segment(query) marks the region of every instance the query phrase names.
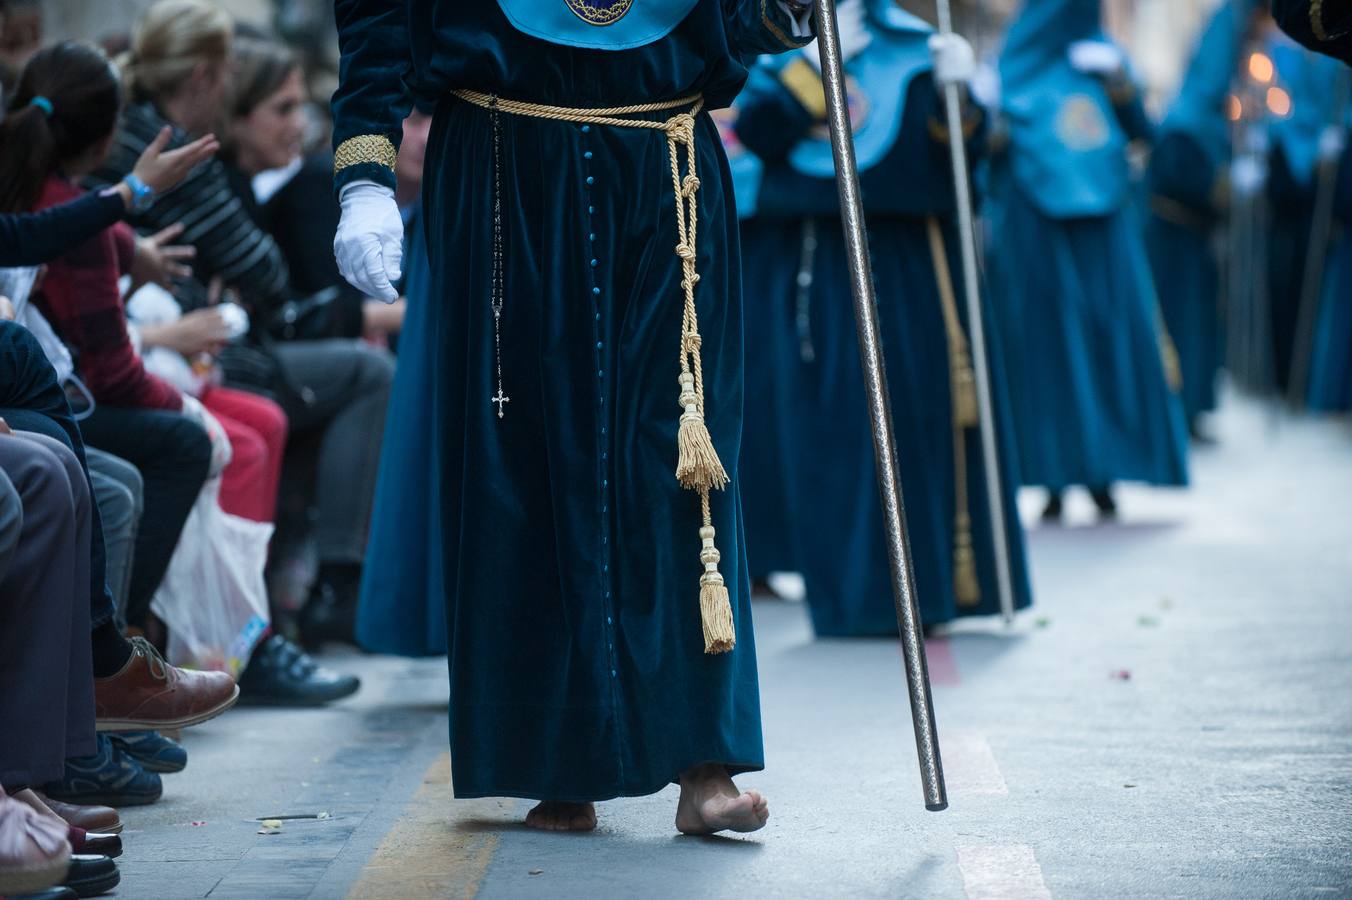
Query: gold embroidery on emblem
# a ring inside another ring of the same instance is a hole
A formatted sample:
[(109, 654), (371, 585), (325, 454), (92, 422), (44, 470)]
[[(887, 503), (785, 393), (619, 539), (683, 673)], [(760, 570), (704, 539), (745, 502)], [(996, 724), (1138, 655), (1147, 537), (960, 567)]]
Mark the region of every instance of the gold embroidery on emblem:
[(612, 0), (608, 3), (593, 5), (586, 0), (565, 0), (570, 10), (579, 18), (588, 24), (596, 26), (604, 26), (613, 24), (625, 16), (631, 9), (635, 0)]
[(1102, 111), (1092, 98), (1083, 94), (1075, 94), (1065, 100), (1057, 114), (1054, 127), (1058, 139), (1069, 149), (1083, 151), (1095, 150), (1104, 147), (1110, 140), (1110, 130)]

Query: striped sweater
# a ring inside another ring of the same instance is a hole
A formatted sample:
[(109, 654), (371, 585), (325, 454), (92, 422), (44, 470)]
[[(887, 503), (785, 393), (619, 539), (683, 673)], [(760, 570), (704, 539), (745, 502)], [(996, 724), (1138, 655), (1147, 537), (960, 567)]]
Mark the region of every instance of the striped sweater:
[[(195, 276), (203, 285), (218, 275), (227, 285), (236, 289), (247, 304), (259, 312), (275, 309), (289, 298), (289, 275), (285, 259), (273, 239), (255, 224), (229, 183), (223, 163), (213, 158), (196, 169), (177, 186), (158, 198), (149, 211), (129, 218), (138, 229), (156, 231), (181, 222), (186, 229), (178, 241), (196, 247)], [(131, 171), (142, 152), (168, 122), (149, 101), (136, 101), (125, 107), (108, 158), (90, 180), (91, 185), (114, 184)], [(186, 144), (191, 137), (175, 125), (170, 148)]]

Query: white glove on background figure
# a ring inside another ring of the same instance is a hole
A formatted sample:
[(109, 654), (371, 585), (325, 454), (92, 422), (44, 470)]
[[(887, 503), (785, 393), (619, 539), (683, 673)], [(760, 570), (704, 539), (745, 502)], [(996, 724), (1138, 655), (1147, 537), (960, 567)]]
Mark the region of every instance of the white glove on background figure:
[(1254, 196), (1265, 186), (1268, 174), (1266, 163), (1259, 157), (1246, 154), (1236, 158), (1230, 168), (1230, 181), (1232, 191), (1239, 196)]
[(997, 68), (989, 63), (984, 63), (977, 67), (971, 82), (971, 89), (972, 95), (980, 105), (988, 110), (995, 111), (1000, 109), (1002, 94), (1002, 84)]
[(1331, 162), (1341, 158), (1346, 146), (1346, 135), (1342, 127), (1335, 125), (1326, 125), (1322, 131), (1318, 143), (1318, 158), (1324, 162)]
[[(863, 0), (841, 0), (836, 9), (840, 44), (843, 62), (848, 62), (869, 46), (873, 39), (867, 20), (867, 11)], [(801, 53), (814, 68), (820, 71), (820, 54), (817, 41), (815, 40), (801, 49)]]
[(1104, 76), (1116, 75), (1124, 69), (1125, 57), (1121, 49), (1111, 42), (1094, 40), (1083, 40), (1071, 43), (1067, 54), (1072, 67), (1085, 74)]
[(393, 285), (401, 275), (404, 226), (393, 190), (368, 180), (349, 183), (340, 192), (341, 216), (334, 242), (334, 251), (339, 271), (348, 282), (366, 295), (391, 303), (398, 299), (398, 294)]
[(970, 43), (963, 37), (955, 33), (948, 34), (934, 34), (927, 41), (933, 64), (934, 80), (937, 87), (942, 90), (949, 85), (965, 86), (971, 82), (976, 72), (976, 64), (974, 51)]

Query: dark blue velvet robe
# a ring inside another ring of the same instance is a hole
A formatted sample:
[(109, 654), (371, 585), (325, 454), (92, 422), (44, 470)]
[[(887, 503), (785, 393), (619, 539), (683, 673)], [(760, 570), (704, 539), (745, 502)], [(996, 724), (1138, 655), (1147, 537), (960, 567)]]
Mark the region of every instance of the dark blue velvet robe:
[(1177, 351), (1182, 379), (1181, 396), (1188, 421), (1216, 407), (1216, 377), (1221, 364), (1221, 309), (1219, 265), (1215, 249), (1216, 230), (1219, 220), (1217, 180), (1223, 176), (1206, 154), (1185, 133), (1164, 133), (1152, 154), (1147, 180), (1150, 197), (1150, 209), (1145, 232), (1146, 247), (1166, 329)]
[[(387, 550), (369, 559), (358, 633), (374, 638), (376, 621), (399, 607), (377, 589), (386, 568), (419, 567), (430, 573), (424, 587), (444, 592), (451, 687), (450, 730), (455, 794), (583, 801), (653, 793), (694, 764), (719, 761), (735, 773), (763, 766), (754, 642), (741, 543), (737, 464), (743, 394), (740, 272), (735, 214), (726, 161), (709, 116), (698, 117), (700, 315), (708, 426), (733, 482), (713, 499), (713, 516), (737, 626), (736, 651), (714, 657), (703, 654), (699, 608), (700, 501), (675, 481), (681, 278), (666, 139), (662, 133), (502, 115), (506, 299), (501, 333), (505, 419), (490, 402), (496, 384), (490, 292), (493, 148), (489, 113), (444, 94), (460, 87), (568, 107), (605, 107), (673, 99), (702, 91), (710, 107), (728, 103), (739, 89), (751, 57), (791, 46), (788, 20), (763, 0), (703, 0), (664, 40), (627, 51), (585, 50), (548, 43), (514, 30), (496, 4), (416, 0), (344, 0), (338, 6), (344, 85), (335, 100), (337, 142), (358, 134), (396, 135), (412, 90), (436, 100), (423, 195), (431, 270), (430, 301), (415, 310), (403, 338), (399, 390), (421, 392), (421, 410), (391, 417), (386, 440), (387, 470), (372, 543)], [(391, 183), (392, 173), (373, 164), (340, 172), (339, 184), (363, 177)]]
[[(746, 91), (739, 100), (738, 137), (767, 163), (756, 220), (743, 225), (749, 368), (772, 372), (765, 395), (747, 398), (746, 431), (774, 434), (786, 476), (777, 483), (758, 477), (745, 502), (787, 509), (793, 568), (803, 573), (815, 631), (820, 636), (896, 635), (896, 622), (870, 429), (835, 182), (802, 174), (787, 164), (784, 156), (815, 122), (789, 91)], [(993, 543), (978, 430), (965, 430), (965, 456), (980, 597), (978, 606), (958, 606), (954, 592), (955, 459), (947, 336), (926, 227), (927, 215), (940, 220), (960, 316), (966, 321), (947, 143), (941, 129), (943, 114), (932, 79), (926, 72), (911, 82), (898, 141), (881, 161), (862, 175), (870, 244), (920, 611), (926, 625), (999, 610)], [(991, 355), (1016, 609), (1031, 604), (1023, 537), (1014, 498), (1018, 477), (1000, 354)], [(797, 278), (805, 217), (815, 221), (816, 246), (806, 322), (798, 321)], [(742, 465), (756, 469), (776, 465), (747, 455)], [(748, 531), (748, 546), (757, 547), (758, 535)]]
[(1000, 341), (1007, 361), (1023, 484), (1060, 490), (1076, 484), (1100, 488), (1121, 480), (1179, 487), (1187, 483), (1187, 430), (1181, 403), (1165, 379), (1153, 284), (1137, 217), (1128, 208), (1109, 216), (1057, 220), (1044, 214), (1013, 184), (997, 159), (992, 167), (988, 259)]
[(1324, 287), (1317, 315), (1307, 394), (1308, 408), (1322, 412), (1346, 412), (1352, 409), (1352, 147), (1345, 151), (1340, 162), (1334, 197), (1334, 235), (1325, 272)]

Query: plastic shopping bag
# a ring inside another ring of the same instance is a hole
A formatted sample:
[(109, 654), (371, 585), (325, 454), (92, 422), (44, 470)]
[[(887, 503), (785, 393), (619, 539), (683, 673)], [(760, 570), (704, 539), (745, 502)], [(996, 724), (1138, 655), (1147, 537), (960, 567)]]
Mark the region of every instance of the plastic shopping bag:
[(166, 575), (152, 601), (152, 609), (165, 623), (169, 630), (168, 657), (173, 665), (225, 671), (237, 677), (270, 624), (268, 601), (264, 572), (273, 526), (224, 513), (218, 502), (220, 478), (211, 478), (204, 487), (184, 527)]

